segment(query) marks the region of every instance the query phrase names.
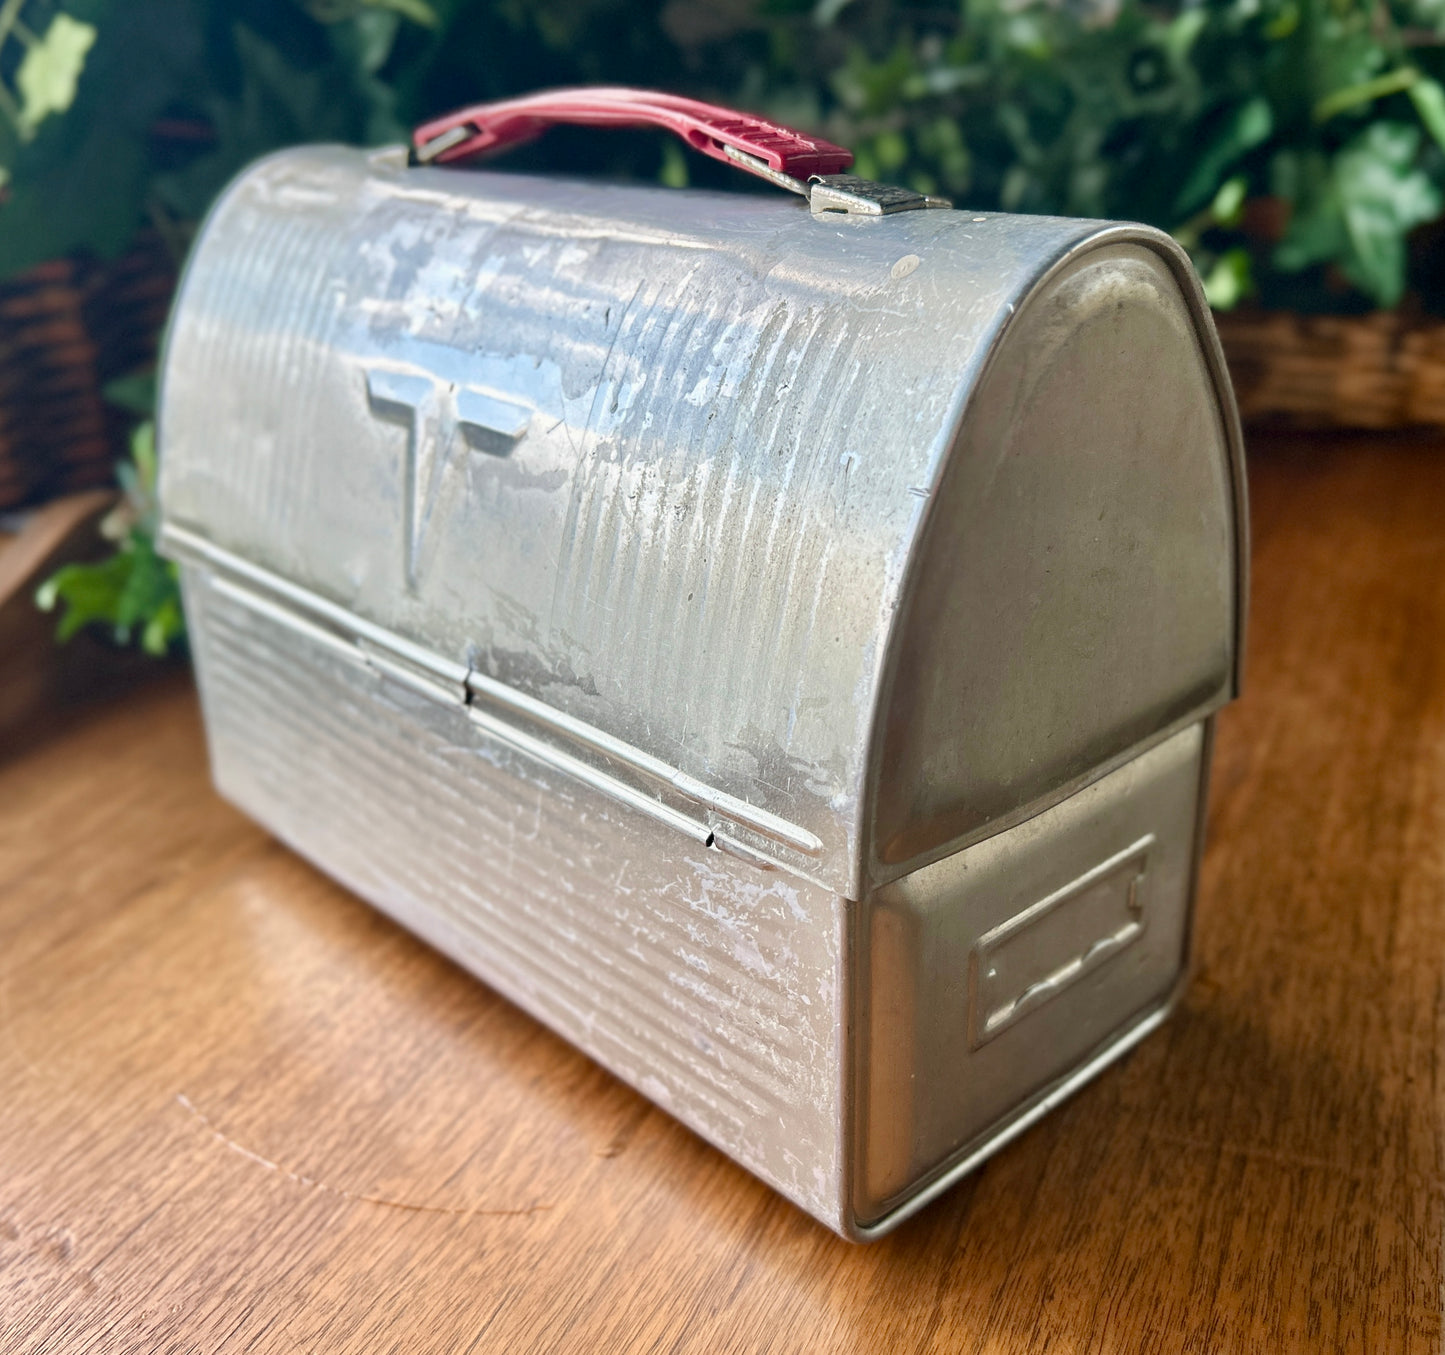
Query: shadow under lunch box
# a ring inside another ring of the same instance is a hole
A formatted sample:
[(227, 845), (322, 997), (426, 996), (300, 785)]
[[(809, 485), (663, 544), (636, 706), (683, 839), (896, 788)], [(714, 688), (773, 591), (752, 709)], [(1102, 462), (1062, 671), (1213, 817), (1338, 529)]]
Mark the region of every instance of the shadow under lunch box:
[[(1214, 715), (1238, 690), (1247, 545), (1238, 419), (1210, 316), (1188, 258), (1168, 236), (1144, 226), (973, 212), (845, 175), (847, 152), (757, 120), (664, 96), (596, 89), (476, 108), (419, 131), (415, 151), (300, 148), (262, 160), (231, 185), (195, 242), (167, 339), (160, 414), (164, 549), (180, 562), (213, 769), (221, 792), (330, 874), (470, 969), (831, 1228), (864, 1239), (896, 1225), (1156, 1027), (1178, 994), (1186, 968)], [(794, 191), (736, 194), (579, 182), (444, 167), (558, 120), (668, 124), (700, 148)]]

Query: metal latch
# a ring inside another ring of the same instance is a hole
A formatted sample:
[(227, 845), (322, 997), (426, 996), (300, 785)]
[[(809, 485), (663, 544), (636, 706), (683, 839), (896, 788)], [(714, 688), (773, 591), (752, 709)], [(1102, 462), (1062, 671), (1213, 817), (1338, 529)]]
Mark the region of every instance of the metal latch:
[(855, 175), (843, 173), (814, 174), (802, 179), (774, 169), (762, 158), (726, 144), (722, 149), (729, 160), (752, 173), (804, 197), (815, 215), (827, 213), (878, 216), (925, 208), (950, 208), (953, 204), (948, 199), (926, 195), (901, 186), (884, 184)]
[(853, 175), (812, 176), (808, 183), (808, 201), (813, 214), (840, 212), (855, 215), (884, 215), (909, 210), (933, 208), (951, 208), (952, 204), (948, 199), (920, 193), (902, 186), (883, 184)]

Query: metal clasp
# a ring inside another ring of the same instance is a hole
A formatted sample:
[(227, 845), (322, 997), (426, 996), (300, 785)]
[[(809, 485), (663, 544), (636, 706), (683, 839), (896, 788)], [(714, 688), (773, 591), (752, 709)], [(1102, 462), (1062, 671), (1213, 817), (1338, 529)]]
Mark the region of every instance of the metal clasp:
[(910, 210), (953, 207), (951, 201), (945, 198), (923, 194), (901, 186), (884, 184), (850, 174), (812, 175), (807, 184), (810, 209), (816, 215), (835, 212), (856, 215), (880, 216)]
[(805, 198), (814, 214), (839, 213), (854, 215), (879, 216), (910, 210), (953, 207), (949, 199), (923, 194), (901, 186), (884, 184), (849, 174), (812, 175), (806, 181), (775, 170), (762, 159), (731, 146), (723, 146), (726, 156), (752, 173)]

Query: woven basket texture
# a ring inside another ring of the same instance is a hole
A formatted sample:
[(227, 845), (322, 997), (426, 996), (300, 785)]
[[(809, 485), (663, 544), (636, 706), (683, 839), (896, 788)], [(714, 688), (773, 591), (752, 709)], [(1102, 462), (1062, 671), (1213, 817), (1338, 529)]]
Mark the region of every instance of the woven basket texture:
[(1320, 428), (1396, 429), (1426, 425), (1445, 426), (1445, 323), (1385, 311), (1363, 316), (1301, 316), (1286, 312), (1243, 312), (1219, 314), (1216, 320), (1244, 421), (1248, 425), (1278, 424)]
[(175, 282), (174, 260), (158, 236), (146, 235), (124, 255), (112, 261), (55, 259), (0, 283), (0, 511), (44, 502), (60, 495), (111, 483), (133, 419), (102, 399), (102, 387), (153, 362)]

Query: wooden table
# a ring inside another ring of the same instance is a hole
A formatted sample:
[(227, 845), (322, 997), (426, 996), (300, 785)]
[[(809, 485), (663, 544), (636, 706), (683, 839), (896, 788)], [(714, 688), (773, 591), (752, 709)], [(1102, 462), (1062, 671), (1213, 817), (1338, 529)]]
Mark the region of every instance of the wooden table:
[(897, 1234), (864, 1249), (837, 1240), (543, 1029), (310, 869), (211, 794), (193, 694), (174, 677), (91, 713), (0, 762), (0, 1342), (4, 1352), (681, 1350), (1226, 1351), (1439, 1349), (1445, 1256), (1445, 1164), (1445, 446), (1363, 441), (1277, 443), (1253, 461), (1255, 572), (1246, 700), (1222, 718), (1199, 918), (1199, 972), (1181, 1012), (1134, 1053)]

